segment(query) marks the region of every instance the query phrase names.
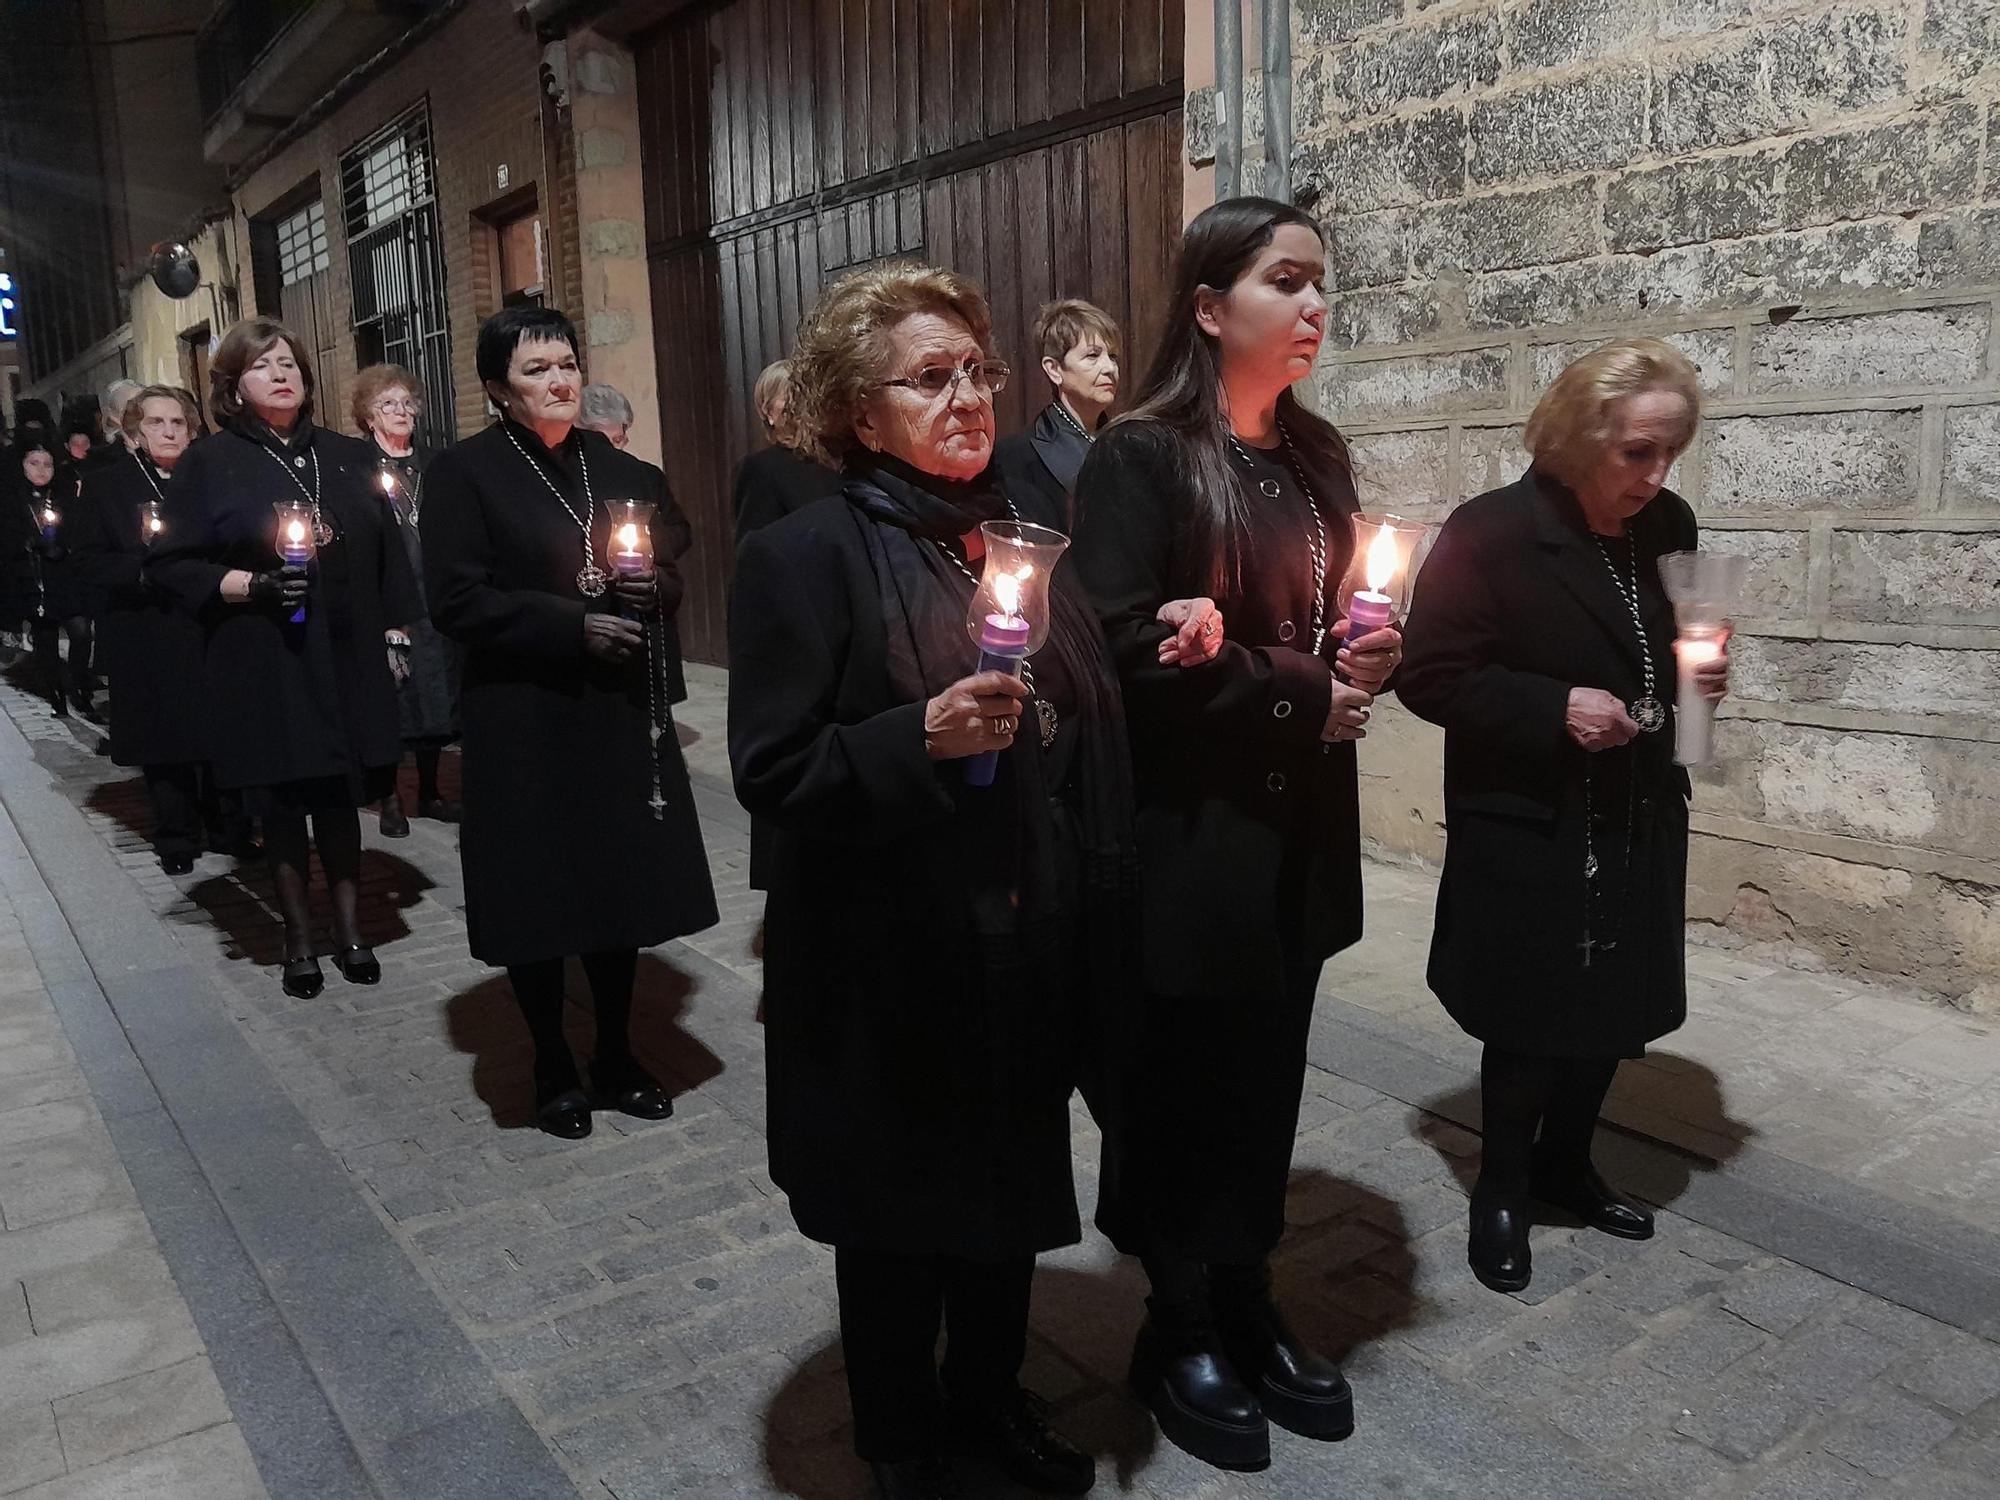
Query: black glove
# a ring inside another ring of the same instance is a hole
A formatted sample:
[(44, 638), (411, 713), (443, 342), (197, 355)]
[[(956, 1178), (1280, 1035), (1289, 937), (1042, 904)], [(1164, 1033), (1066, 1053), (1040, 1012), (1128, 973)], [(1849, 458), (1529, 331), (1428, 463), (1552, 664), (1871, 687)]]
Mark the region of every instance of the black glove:
[(303, 565), (287, 565), (275, 570), (268, 570), (254, 574), (250, 581), (248, 598), (250, 603), (263, 608), (294, 612), (307, 598), (309, 583), (308, 571)]

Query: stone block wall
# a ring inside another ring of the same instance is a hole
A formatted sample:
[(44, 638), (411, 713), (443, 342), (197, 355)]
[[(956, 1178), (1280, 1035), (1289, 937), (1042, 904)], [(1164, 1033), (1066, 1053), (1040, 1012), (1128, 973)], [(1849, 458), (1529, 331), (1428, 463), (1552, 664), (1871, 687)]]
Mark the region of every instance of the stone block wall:
[[(2000, 7), (1991, 0), (1294, 0), (1298, 169), (1329, 225), (1333, 346), (1317, 378), (1320, 403), (1354, 434), (1369, 504), (1432, 516), (1521, 472), (1520, 430), (1540, 391), (1566, 362), (1605, 338), (1640, 332), (1668, 337), (1698, 363), (1709, 398), (1706, 423), (1672, 481), (1697, 505), (1707, 544), (1750, 556), (1755, 590), (1738, 642), (1736, 696), (1720, 729), (1721, 762), (1697, 776), (1690, 910), (1696, 932), (1820, 964), (1906, 980), (1971, 1009), (2000, 1013), (2000, 219)], [(1443, 849), (1436, 733), (1389, 710), (1363, 750), (1369, 834), (1385, 852), (1434, 860)]]

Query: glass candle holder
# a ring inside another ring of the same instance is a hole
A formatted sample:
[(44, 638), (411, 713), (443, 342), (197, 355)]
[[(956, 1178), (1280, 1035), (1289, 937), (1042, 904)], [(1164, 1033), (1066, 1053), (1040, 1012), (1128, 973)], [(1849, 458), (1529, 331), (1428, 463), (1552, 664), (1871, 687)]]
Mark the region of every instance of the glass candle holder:
[(1337, 596), (1337, 612), (1350, 622), (1344, 645), (1400, 619), (1407, 604), (1417, 550), (1430, 529), (1428, 524), (1385, 513), (1358, 513), (1350, 518), (1355, 538), (1350, 564), (1342, 579)]
[[(1054, 568), (1071, 540), (1064, 534), (1041, 526), (1012, 520), (984, 522), (980, 528), (985, 548), (983, 572), (967, 613), (967, 629), (980, 651), (979, 671), (998, 670), (1019, 678), (1024, 660), (1045, 643), (1049, 628), (1049, 591)], [(990, 786), (997, 768), (997, 750), (967, 758), (963, 777), (968, 786)]]
[[(281, 562), (288, 567), (308, 567), (316, 555), (315, 524), (311, 505), (302, 498), (273, 503), (277, 519), (275, 546)], [(302, 602), (289, 617), (292, 624), (304, 623), (307, 608)]]
[(1700, 766), (1712, 759), (1715, 705), (1701, 695), (1696, 676), (1697, 668), (1721, 658), (1746, 584), (1747, 560), (1741, 556), (1695, 551), (1666, 554), (1658, 560), (1663, 587), (1674, 607), (1677, 626), (1675, 649), (1677, 668), (1675, 761), (1684, 766)]

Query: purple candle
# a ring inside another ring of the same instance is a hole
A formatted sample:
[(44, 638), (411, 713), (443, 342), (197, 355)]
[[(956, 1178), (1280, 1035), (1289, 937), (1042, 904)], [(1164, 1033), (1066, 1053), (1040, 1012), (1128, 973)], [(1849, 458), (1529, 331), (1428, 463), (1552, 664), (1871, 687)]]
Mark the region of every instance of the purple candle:
[[(1028, 621), (1019, 615), (988, 613), (983, 620), (979, 643), (981, 648), (978, 671), (998, 670), (1018, 678), (1028, 650), (1031, 628)], [(963, 780), (967, 786), (990, 787), (996, 774), (998, 751), (988, 751), (966, 758)]]

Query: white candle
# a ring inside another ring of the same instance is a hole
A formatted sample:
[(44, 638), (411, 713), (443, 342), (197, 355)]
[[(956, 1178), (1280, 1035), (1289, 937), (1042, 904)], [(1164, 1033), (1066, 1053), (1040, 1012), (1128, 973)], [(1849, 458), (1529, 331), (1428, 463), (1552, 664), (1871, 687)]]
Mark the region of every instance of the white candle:
[(1712, 637), (1681, 637), (1675, 641), (1678, 680), (1675, 761), (1684, 766), (1705, 765), (1712, 757), (1712, 730), (1715, 708), (1701, 693), (1696, 676), (1697, 668), (1720, 659), (1723, 653), (1722, 641)]

